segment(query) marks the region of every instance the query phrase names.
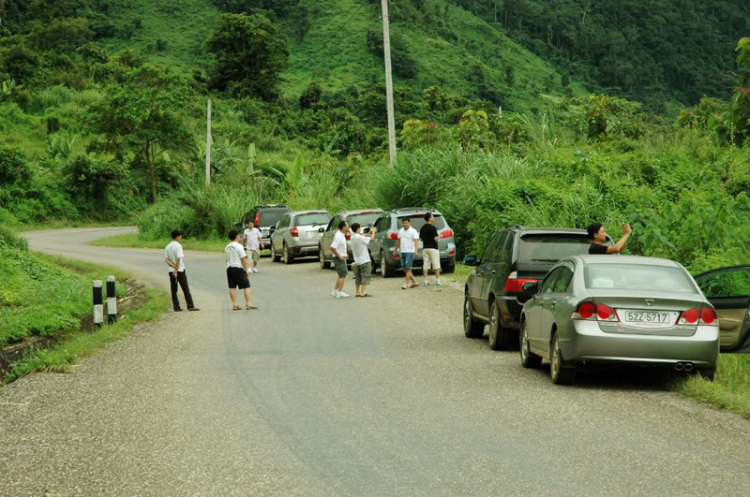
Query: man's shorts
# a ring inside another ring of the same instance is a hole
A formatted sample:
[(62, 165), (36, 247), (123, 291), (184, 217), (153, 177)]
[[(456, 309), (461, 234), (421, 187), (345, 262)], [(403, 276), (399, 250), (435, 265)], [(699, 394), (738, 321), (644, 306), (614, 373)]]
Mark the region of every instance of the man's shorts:
[(334, 255), (333, 261), (333, 265), (336, 270), (338, 277), (342, 278), (346, 277), (348, 273), (347, 264), (346, 260), (342, 260), (335, 256)]
[(250, 284), (249, 279), (245, 270), (241, 268), (231, 267), (227, 269), (228, 288), (232, 289), (236, 288), (243, 289), (250, 288)]
[(357, 286), (364, 285), (366, 286), (369, 285), (371, 280), (372, 266), (371, 261), (363, 264), (356, 266), (355, 273), (355, 283)]
[(415, 255), (414, 253), (401, 253), (401, 268), (404, 270), (408, 270), (412, 269), (414, 261)]
[(426, 248), (423, 251), (423, 269), (429, 271), (430, 269), (435, 270), (441, 270), (440, 261), (440, 254), (438, 249)]
[(260, 251), (259, 249), (257, 250), (247, 250), (247, 252), (252, 262), (257, 263), (260, 261)]

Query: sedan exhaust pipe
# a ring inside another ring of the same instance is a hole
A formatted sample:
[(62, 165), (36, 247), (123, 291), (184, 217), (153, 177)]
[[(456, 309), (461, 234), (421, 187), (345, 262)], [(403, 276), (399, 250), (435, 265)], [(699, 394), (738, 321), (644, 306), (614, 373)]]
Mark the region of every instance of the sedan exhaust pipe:
[(690, 372), (694, 370), (694, 367), (692, 363), (688, 362), (683, 363), (681, 362), (677, 362), (674, 367), (676, 372)]
[(687, 372), (691, 372), (694, 368), (693, 364), (691, 363), (685, 363), (684, 366), (684, 371)]
[(676, 363), (674, 367), (676, 372), (682, 372), (684, 369), (684, 365), (681, 363)]

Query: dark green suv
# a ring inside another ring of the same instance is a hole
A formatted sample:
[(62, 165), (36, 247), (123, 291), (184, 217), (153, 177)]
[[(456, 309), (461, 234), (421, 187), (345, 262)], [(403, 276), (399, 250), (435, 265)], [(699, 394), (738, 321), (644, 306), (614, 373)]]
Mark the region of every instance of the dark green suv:
[(524, 283), (540, 281), (559, 260), (568, 256), (587, 254), (592, 240), (585, 230), (549, 228), (528, 228), (516, 225), (507, 228), (495, 234), (479, 260), (475, 255), (467, 255), (463, 264), (475, 267), (465, 286), (464, 319), (464, 332), (468, 338), (479, 338), (483, 336), (485, 324), (489, 324), (489, 345), (494, 350), (506, 350), (516, 345), (519, 334), (521, 310), (527, 298), (522, 289)]

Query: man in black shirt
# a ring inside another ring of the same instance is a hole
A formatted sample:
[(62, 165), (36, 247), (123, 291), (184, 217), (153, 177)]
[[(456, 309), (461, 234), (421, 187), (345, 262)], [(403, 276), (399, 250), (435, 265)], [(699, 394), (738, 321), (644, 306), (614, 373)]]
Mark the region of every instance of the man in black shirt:
[(603, 245), (607, 238), (606, 232), (601, 223), (593, 223), (587, 227), (588, 234), (592, 237), (593, 241), (589, 249), (589, 254), (615, 254), (623, 252), (633, 228), (627, 224), (623, 224), (624, 236), (613, 246), (605, 246)]
[(434, 214), (427, 212), (424, 217), (426, 222), (420, 230), (420, 238), (423, 242), (423, 266), (424, 286), (430, 285), (428, 277), (430, 268), (435, 271), (436, 279), (436, 285), (441, 285), (440, 272), (439, 235), (437, 230), (434, 225)]

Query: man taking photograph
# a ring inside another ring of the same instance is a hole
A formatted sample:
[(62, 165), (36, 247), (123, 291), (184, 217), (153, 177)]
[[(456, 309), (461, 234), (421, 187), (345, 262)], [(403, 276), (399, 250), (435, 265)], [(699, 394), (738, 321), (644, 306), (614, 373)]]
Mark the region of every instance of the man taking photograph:
[(632, 232), (632, 227), (628, 224), (623, 224), (622, 228), (624, 232), (623, 236), (614, 246), (604, 246), (604, 244), (607, 240), (607, 234), (602, 224), (598, 223), (593, 223), (587, 227), (587, 232), (592, 238), (592, 243), (589, 249), (589, 254), (617, 254), (622, 253)]
[(361, 228), (360, 223), (354, 223), (351, 227), (351, 243), (354, 262), (356, 265), (354, 270), (355, 274), (356, 297), (370, 297), (365, 288), (370, 284), (372, 270), (372, 266), (368, 248), (369, 243), (373, 240), (377, 230), (374, 226), (370, 229), (369, 238), (360, 234)]

